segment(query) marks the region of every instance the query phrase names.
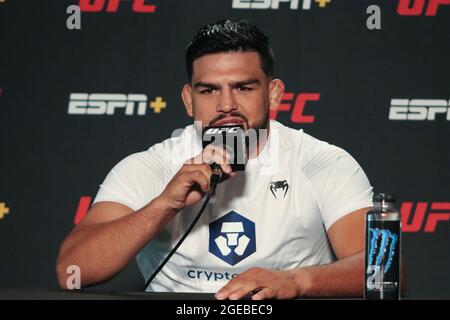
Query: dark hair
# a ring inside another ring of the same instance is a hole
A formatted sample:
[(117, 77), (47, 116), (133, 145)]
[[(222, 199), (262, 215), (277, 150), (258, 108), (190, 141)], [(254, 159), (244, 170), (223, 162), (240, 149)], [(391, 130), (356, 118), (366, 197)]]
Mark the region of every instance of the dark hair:
[(192, 81), (193, 67), (193, 62), (197, 59), (205, 55), (209, 54), (234, 51), (246, 52), (251, 51), (256, 51), (259, 55), (262, 69), (267, 76), (272, 77), (273, 73), (273, 67), (274, 63), (273, 52), (270, 46), (269, 38), (265, 35), (253, 24), (245, 20), (234, 20), (222, 20), (203, 26), (192, 39), (186, 48), (185, 57), (186, 68), (189, 81)]

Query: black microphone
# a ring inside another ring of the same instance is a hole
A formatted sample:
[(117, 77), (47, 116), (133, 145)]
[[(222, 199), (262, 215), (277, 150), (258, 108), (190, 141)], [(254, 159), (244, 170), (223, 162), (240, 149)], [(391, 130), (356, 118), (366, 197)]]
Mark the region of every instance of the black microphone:
[[(230, 155), (230, 164), (232, 171), (241, 171), (245, 170), (245, 166), (247, 161), (247, 157), (244, 127), (240, 125), (226, 125), (222, 126), (209, 126), (204, 128), (202, 135), (202, 143), (203, 149), (210, 144), (223, 149)], [(214, 163), (210, 166), (213, 172), (211, 178), (211, 184), (218, 184), (221, 180), (223, 176), (222, 168), (218, 164)]]
[(214, 163), (211, 165), (212, 173), (210, 182), (210, 186), (217, 185), (220, 181), (222, 177), (223, 173), (223, 171), (219, 164)]

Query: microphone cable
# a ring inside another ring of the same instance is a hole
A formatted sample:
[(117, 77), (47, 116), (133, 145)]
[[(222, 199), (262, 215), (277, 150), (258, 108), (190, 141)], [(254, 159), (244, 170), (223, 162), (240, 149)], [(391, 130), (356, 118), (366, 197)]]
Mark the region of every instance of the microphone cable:
[(210, 179), (210, 189), (207, 194), (202, 206), (198, 212), (198, 213), (188, 228), (185, 233), (180, 239), (164, 260), (153, 273), (150, 277), (146, 282), (144, 286), (144, 292), (151, 282), (170, 259), (172, 256), (187, 237), (199, 219), (208, 204), (211, 197), (215, 194), (215, 190), (218, 184), (222, 177), (223, 172), (220, 166), (214, 163), (211, 166), (213, 173)]

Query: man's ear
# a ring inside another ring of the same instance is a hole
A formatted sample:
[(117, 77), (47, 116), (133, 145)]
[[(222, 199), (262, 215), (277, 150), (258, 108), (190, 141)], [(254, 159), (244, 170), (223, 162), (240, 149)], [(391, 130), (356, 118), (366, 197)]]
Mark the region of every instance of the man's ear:
[(182, 98), (186, 111), (189, 116), (189, 117), (193, 117), (193, 113), (192, 96), (192, 88), (189, 84), (185, 84), (182, 89), (181, 94)]
[(285, 87), (283, 81), (279, 79), (272, 79), (269, 84), (269, 100), (270, 104), (269, 109), (272, 110), (276, 110), (281, 102), (283, 94), (284, 94)]

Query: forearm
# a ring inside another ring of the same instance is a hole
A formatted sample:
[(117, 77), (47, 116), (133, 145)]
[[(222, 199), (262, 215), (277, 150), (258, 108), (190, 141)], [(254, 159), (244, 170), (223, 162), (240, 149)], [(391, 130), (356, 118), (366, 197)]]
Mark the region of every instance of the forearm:
[(303, 296), (317, 297), (348, 296), (360, 297), (363, 295), (364, 281), (364, 253), (362, 252), (326, 265), (306, 267), (298, 269), (294, 271), (294, 278), (297, 285), (299, 294)]
[(110, 278), (125, 267), (134, 256), (150, 241), (155, 237), (164, 226), (176, 213), (171, 211), (157, 198), (140, 210), (113, 221), (85, 227), (75, 231), (66, 238), (61, 247), (57, 263), (57, 273), (60, 286), (65, 288), (67, 276), (66, 271), (68, 265), (76, 265), (80, 267), (81, 273), (81, 285), (84, 286), (104, 281)]

